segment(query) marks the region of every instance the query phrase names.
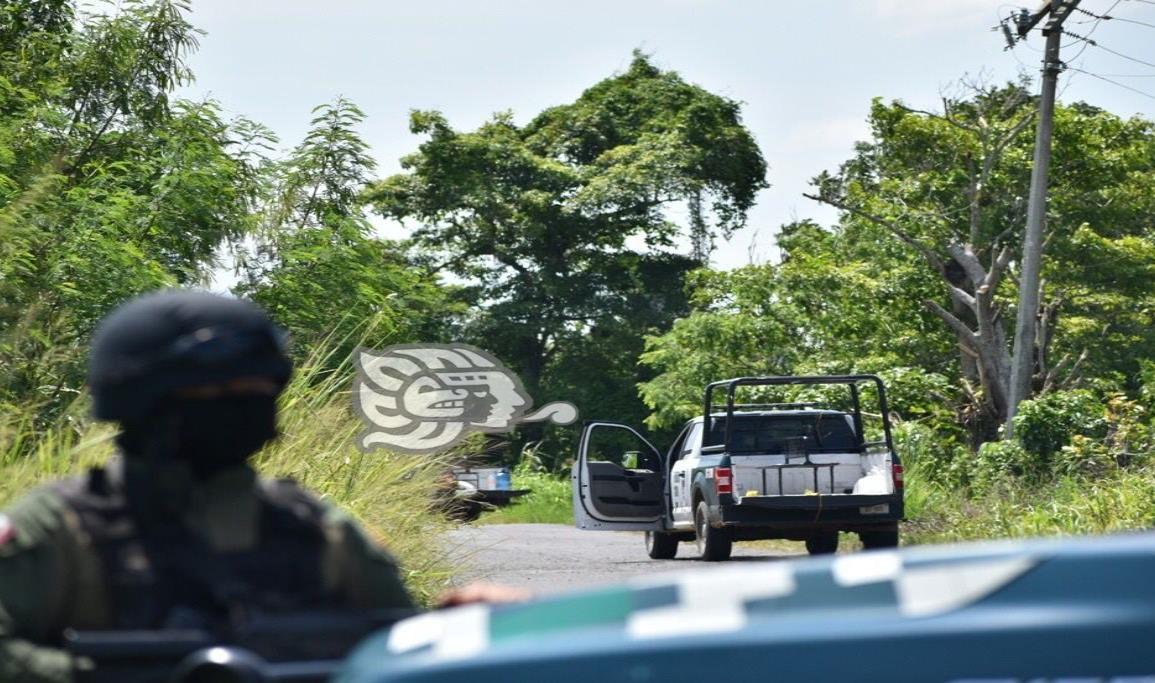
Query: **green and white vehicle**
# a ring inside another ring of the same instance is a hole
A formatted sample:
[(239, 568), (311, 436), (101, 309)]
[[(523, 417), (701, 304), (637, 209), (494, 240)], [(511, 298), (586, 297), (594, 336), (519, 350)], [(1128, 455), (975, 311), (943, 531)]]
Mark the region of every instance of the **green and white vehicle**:
[[(840, 532), (856, 532), (867, 549), (898, 546), (898, 523), (903, 517), (903, 468), (893, 444), (883, 381), (874, 375), (833, 376), (745, 377), (711, 383), (705, 390), (702, 415), (689, 421), (668, 449), (661, 452), (631, 426), (598, 420), (585, 424), (572, 476), (575, 523), (580, 529), (614, 531), (645, 530), (648, 555), (656, 560), (673, 558), (681, 541), (695, 541), (702, 560), (728, 560), (734, 541), (765, 539), (804, 540), (811, 555), (836, 552)], [(771, 392), (805, 384), (835, 399), (825, 403), (736, 403), (739, 391)], [(877, 412), (863, 412), (865, 398), (877, 403)], [(725, 402), (714, 403), (716, 392), (724, 390)]]

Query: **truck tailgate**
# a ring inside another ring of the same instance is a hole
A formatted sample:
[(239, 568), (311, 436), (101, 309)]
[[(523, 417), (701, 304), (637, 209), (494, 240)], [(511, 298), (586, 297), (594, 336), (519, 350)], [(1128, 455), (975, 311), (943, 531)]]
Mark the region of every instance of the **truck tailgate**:
[(864, 476), (862, 456), (857, 453), (786, 455), (731, 455), (731, 467), (733, 471), (735, 499), (750, 496), (780, 496), (818, 494), (848, 494), (852, 492), (857, 481)]
[(735, 500), (735, 504), (744, 507), (775, 509), (827, 509), (860, 508), (863, 514), (884, 514), (890, 511), (882, 507), (895, 502), (895, 494), (866, 495), (839, 494), (835, 495), (820, 495), (746, 496)]

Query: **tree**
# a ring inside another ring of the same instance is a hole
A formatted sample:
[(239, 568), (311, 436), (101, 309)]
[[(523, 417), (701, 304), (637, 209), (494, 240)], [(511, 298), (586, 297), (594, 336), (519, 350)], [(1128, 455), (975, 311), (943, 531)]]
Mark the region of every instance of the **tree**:
[(215, 249), (224, 241), (239, 239), (246, 231), (255, 187), (254, 170), (235, 149), (246, 142), (246, 127), (226, 124), (214, 104), (172, 100), (172, 90), (192, 77), (184, 62), (199, 33), (186, 20), (187, 4), (172, 0), (125, 0), (104, 13), (79, 12), (73, 2), (15, 0), (0, 7), (0, 229), (0, 393), (0, 401), (51, 402), (76, 390), (82, 381), (80, 361), (85, 336), (107, 310), (129, 296), (157, 286), (204, 281), (213, 266)]
[(702, 390), (710, 382), (731, 377), (763, 374), (774, 375), (790, 374), (807, 351), (799, 317), (789, 304), (780, 298), (775, 266), (759, 265), (724, 273), (705, 269), (695, 272), (688, 283), (693, 311), (678, 320), (665, 333), (648, 337), (640, 362), (655, 371), (655, 376), (640, 386), (642, 398), (652, 412), (646, 423), (652, 428), (674, 427), (701, 410)]
[[(777, 237), (782, 261), (723, 273), (699, 273), (692, 294), (695, 309), (665, 334), (650, 338), (643, 358), (658, 374), (641, 388), (656, 423), (687, 416), (706, 381), (745, 373), (877, 372), (897, 384), (895, 408), (903, 417), (929, 418), (941, 439), (965, 436), (972, 449), (995, 437), (1003, 421), (1010, 355), (1008, 327), (1013, 318), (1014, 290), (1005, 284), (1017, 271), (1009, 252), (1022, 228), (1030, 160), (1031, 99), (1022, 85), (1012, 84), (946, 100), (942, 113), (914, 111), (900, 103), (873, 102), (870, 118), (873, 134), (836, 173), (819, 175), (813, 197), (843, 210), (837, 223), (827, 230), (807, 221), (784, 226)], [(1155, 153), (1155, 128), (1150, 120), (1122, 118), (1078, 102), (1057, 109), (1049, 239), (1033, 390), (1039, 395), (1080, 385), (1107, 391), (1139, 391), (1140, 368), (1155, 354), (1155, 280), (1150, 276), (1155, 250)]]
[(376, 165), (356, 129), (365, 116), (352, 102), (340, 97), (334, 103), (315, 107), (310, 131), (285, 162), (273, 164), (255, 254), (239, 253), (245, 280), (234, 291), (260, 303), (294, 334), (304, 352), (321, 341), (341, 360), (359, 343), (379, 345), (436, 337), (435, 325), (456, 310), (429, 270), (408, 261), (402, 244), (376, 238), (362, 208), (360, 196)]
[[(685, 231), (668, 217), (671, 206), (691, 206), (700, 232), (694, 239), (700, 246), (713, 235), (727, 235), (742, 224), (758, 190), (765, 187), (765, 163), (751, 135), (741, 124), (738, 104), (683, 81), (676, 73), (659, 70), (637, 52), (629, 69), (588, 89), (574, 103), (547, 109), (525, 126), (518, 126), (510, 114), (499, 114), (474, 132), (457, 132), (436, 112), (414, 112), (410, 130), (428, 136), (417, 152), (403, 159), (404, 172), (375, 184), (366, 196), (385, 218), (419, 223), (413, 239), (445, 269), (472, 285), (481, 308), (470, 322), (473, 337), (515, 366), (532, 393), (538, 396), (549, 368), (569, 345), (581, 345), (591, 332), (629, 323), (645, 271), (675, 258), (670, 252)], [(681, 265), (666, 273), (676, 279)], [(639, 340), (643, 329), (630, 331)]]
[[(636, 387), (655, 378), (653, 369), (637, 362), (644, 349), (644, 334), (667, 330), (674, 319), (689, 309), (684, 283), (688, 274), (697, 264), (693, 259), (678, 255), (645, 258), (632, 269), (635, 276), (632, 283), (621, 286), (625, 303), (619, 316), (607, 316), (590, 327), (586, 334), (569, 336), (564, 347), (553, 358), (547, 370), (539, 403), (555, 400), (571, 401), (580, 407), (585, 419), (606, 419), (639, 426), (646, 419), (648, 411), (637, 395)], [(560, 464), (576, 450), (577, 430), (552, 430), (538, 451), (548, 463)], [(652, 434), (659, 442), (676, 435), (664, 433), (672, 425), (654, 424), (656, 431)]]
[[(936, 275), (945, 295), (922, 297), (923, 304), (944, 322), (958, 340), (960, 380), (979, 411), (976, 439), (993, 439), (1006, 417), (1010, 374), (1007, 313), (1015, 301), (999, 287), (1016, 270), (1012, 248), (1022, 230), (1030, 159), (1028, 127), (1035, 108), (1022, 83), (1000, 87), (973, 86), (966, 97), (945, 97), (941, 113), (917, 111), (898, 103), (875, 102), (870, 113), (874, 140), (859, 145), (856, 155), (835, 174), (822, 174), (815, 182), (817, 193), (807, 196), (843, 210), (840, 230), (850, 238), (900, 243)], [(1132, 186), (1149, 182), (1155, 158), (1150, 155), (1152, 141), (1149, 122), (1125, 122), (1090, 106), (1060, 107), (1056, 115), (1055, 166), (1048, 231), (1053, 258), (1045, 269), (1036, 342), (1032, 391), (1037, 393), (1076, 383), (1092, 346), (1073, 346), (1063, 337), (1080, 315), (1063, 325), (1058, 314), (1092, 313), (1071, 295), (1085, 286), (1073, 275), (1094, 263), (1071, 253), (1073, 242), (1089, 239), (1086, 229), (1099, 236), (1130, 232), (1132, 239), (1149, 239), (1150, 203), (1136, 198)], [(1120, 194), (1129, 195), (1125, 206), (1103, 200)], [(1117, 322), (1092, 314), (1101, 324), (1112, 326)]]
[[(701, 269), (690, 280), (692, 311), (663, 334), (649, 337), (641, 359), (657, 376), (641, 385), (641, 395), (652, 412), (647, 422), (652, 426), (672, 426), (700, 412), (704, 385), (723, 378), (750, 375), (881, 373), (888, 379), (892, 410), (909, 419), (933, 416), (938, 427), (955, 418), (951, 408), (959, 402), (942, 373), (946, 369), (940, 359), (950, 355), (950, 340), (917, 302), (891, 296), (896, 290), (929, 289), (919, 270), (870, 250), (870, 262), (837, 235), (807, 221), (784, 226), (776, 239), (782, 257), (780, 263), (752, 265), (726, 272)], [(800, 400), (795, 396), (777, 395), (766, 400)]]

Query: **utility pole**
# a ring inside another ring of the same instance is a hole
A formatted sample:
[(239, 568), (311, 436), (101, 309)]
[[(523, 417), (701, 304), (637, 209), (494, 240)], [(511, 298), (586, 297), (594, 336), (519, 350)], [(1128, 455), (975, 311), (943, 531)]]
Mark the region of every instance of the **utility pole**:
[(1049, 12), (1050, 16), (1042, 31), (1046, 37), (1038, 122), (1029, 194), (1028, 213), (1023, 245), (1017, 313), (1005, 434), (1010, 438), (1013, 430), (1012, 422), (1020, 402), (1030, 397), (1035, 365), (1035, 353), (1044, 226), (1047, 206), (1048, 175), (1051, 156), (1053, 118), (1058, 76), (1065, 67), (1059, 58), (1063, 23), (1081, 0), (1049, 0), (1033, 14), (1024, 14), (1017, 27), (1021, 39)]

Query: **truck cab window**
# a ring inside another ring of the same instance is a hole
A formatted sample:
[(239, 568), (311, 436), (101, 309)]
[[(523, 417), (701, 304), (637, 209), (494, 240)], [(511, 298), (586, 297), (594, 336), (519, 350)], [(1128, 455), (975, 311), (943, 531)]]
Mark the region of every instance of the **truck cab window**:
[(692, 425), (682, 446), (681, 451), (678, 456), (680, 459), (686, 457), (693, 453), (699, 444), (703, 427), (701, 422), (697, 422)]
[(667, 459), (671, 465), (683, 456), (683, 448), (686, 442), (691, 426), (687, 426), (682, 431), (672, 445), (668, 453)]
[[(861, 449), (845, 414), (829, 412), (825, 413), (736, 415), (731, 435), (730, 451), (738, 453), (791, 453), (803, 450), (819, 453), (833, 453), (856, 452)], [(706, 445), (719, 445), (724, 442), (726, 417), (717, 417), (712, 420)]]
[(649, 445), (630, 431), (621, 428), (607, 427), (593, 430), (590, 434), (590, 441), (588, 447), (588, 459), (592, 462), (605, 462), (617, 465), (625, 469), (657, 471), (659, 464)]

